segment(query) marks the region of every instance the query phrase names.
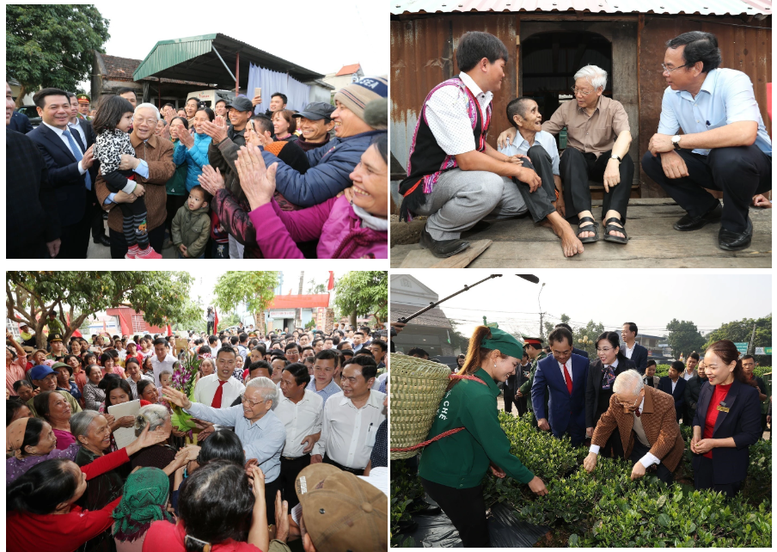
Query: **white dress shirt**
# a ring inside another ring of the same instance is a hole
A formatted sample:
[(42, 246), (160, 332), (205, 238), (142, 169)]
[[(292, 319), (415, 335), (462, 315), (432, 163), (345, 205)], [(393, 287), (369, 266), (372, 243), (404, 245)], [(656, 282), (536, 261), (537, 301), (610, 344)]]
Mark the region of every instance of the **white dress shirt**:
[(344, 466), (355, 469), (364, 469), (368, 463), (378, 428), (385, 418), (383, 411), (383, 402), (385, 394), (371, 389), (369, 398), (365, 405), (357, 409), (350, 398), (346, 398), (342, 392), (332, 395), (325, 403), (321, 438), (314, 447), (312, 454), (326, 455), (331, 459)]
[(637, 343), (635, 342), (633, 347), (629, 348), (627, 344), (622, 348), (622, 351), (627, 358), (631, 359)]
[(297, 458), (303, 456), (305, 445), (301, 443), (305, 437), (318, 433), (322, 427), (324, 401), (320, 396), (310, 390), (305, 389), (303, 398), (296, 404), (281, 393), (274, 411), (276, 415), (284, 424), (287, 438), (283, 452), (283, 456), (287, 458)]
[[(200, 378), (195, 387), (194, 396), (194, 402), (200, 403), (210, 407), (220, 383), (217, 373)], [(245, 386), (231, 376), (223, 386), (221, 408), (226, 409), (244, 392)]]
[(151, 355), (151, 362), (153, 369), (154, 377), (156, 386), (160, 388), (161, 384), (159, 377), (160, 373), (166, 371), (173, 372), (175, 363), (178, 362), (177, 358), (169, 354), (165, 358), (162, 362), (159, 360), (156, 354)]

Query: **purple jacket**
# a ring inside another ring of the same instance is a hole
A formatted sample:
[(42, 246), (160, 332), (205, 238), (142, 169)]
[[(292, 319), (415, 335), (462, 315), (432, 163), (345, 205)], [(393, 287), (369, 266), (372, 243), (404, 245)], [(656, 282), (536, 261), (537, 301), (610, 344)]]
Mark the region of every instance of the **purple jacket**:
[(317, 254), (318, 258), (369, 258), (386, 259), (388, 246), (387, 241), (387, 233), (361, 227), (361, 220), (354, 212), (348, 200), (344, 195), (338, 198), (332, 198), (316, 206), (297, 211), (282, 211), (274, 200), (250, 212), (249, 217), (257, 229), (256, 240), (265, 258), (304, 258), (295, 243), (318, 239)]

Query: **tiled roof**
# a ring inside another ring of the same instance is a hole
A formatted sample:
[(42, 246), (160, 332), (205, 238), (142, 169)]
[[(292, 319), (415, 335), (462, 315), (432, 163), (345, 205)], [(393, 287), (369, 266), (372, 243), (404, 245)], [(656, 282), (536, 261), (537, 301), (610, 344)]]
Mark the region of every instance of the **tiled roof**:
[(360, 68), (360, 63), (349, 65), (343, 67), (337, 72), (336, 76), (342, 76), (357, 73)]
[[(440, 308), (433, 308), (422, 315), (410, 321), (408, 325), (416, 325), (449, 329), (452, 329), (450, 322)], [(410, 305), (391, 303), (390, 308), (392, 319), (408, 316), (418, 311), (421, 307)]]

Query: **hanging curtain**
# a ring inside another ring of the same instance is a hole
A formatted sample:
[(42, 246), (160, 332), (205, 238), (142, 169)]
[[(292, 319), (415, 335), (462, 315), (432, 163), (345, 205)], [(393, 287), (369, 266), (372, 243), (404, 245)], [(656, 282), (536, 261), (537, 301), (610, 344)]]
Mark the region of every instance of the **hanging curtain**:
[(302, 110), (309, 102), (310, 86), (301, 83), (286, 74), (262, 68), (251, 63), (249, 67), (249, 73), (247, 91), (246, 95), (251, 99), (254, 94), (254, 89), (258, 87), (262, 88), (262, 103), (255, 108), (255, 113), (264, 113), (269, 109), (272, 93), (279, 92), (284, 94), (288, 97), (287, 108), (294, 110)]

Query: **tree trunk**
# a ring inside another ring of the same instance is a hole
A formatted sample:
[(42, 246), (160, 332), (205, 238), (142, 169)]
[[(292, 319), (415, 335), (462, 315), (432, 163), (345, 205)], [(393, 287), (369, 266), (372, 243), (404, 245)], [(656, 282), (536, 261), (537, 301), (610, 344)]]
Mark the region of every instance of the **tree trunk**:
[(356, 328), (357, 324), (357, 311), (355, 310), (350, 313), (349, 318), (350, 325), (355, 328)]
[(27, 88), (25, 85), (21, 85), (19, 94), (15, 102), (17, 108), (22, 107), (23, 105), (23, 99), (24, 97), (27, 93)]

